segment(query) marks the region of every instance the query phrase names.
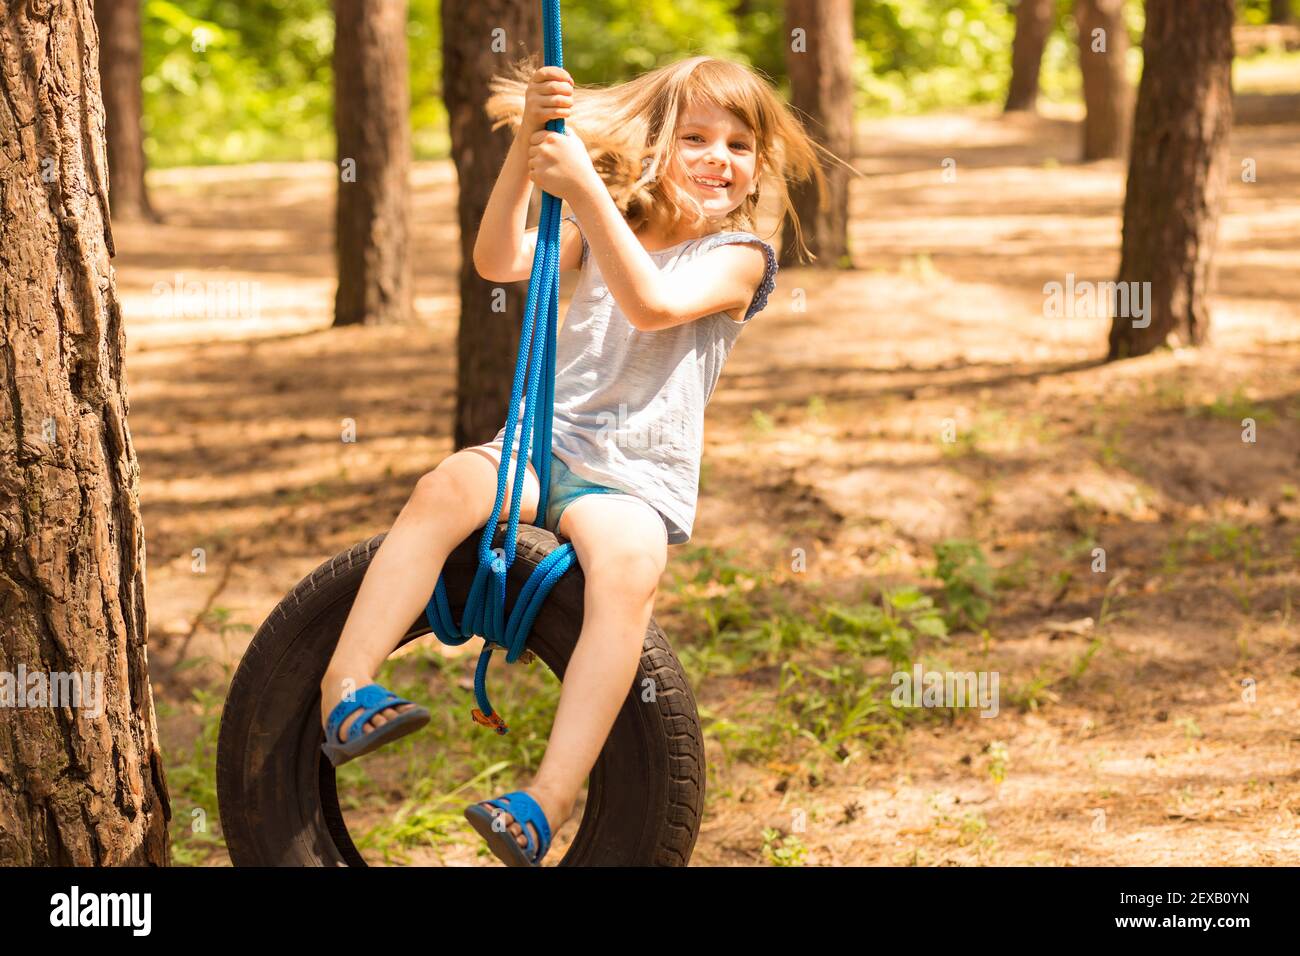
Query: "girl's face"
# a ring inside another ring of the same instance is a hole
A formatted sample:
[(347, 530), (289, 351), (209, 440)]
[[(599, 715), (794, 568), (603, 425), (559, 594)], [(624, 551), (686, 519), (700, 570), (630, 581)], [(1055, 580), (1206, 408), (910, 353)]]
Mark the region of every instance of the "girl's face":
[(714, 104), (701, 103), (691, 107), (680, 115), (676, 135), (677, 162), (674, 172), (677, 183), (697, 198), (709, 219), (724, 217), (744, 202), (756, 187), (755, 135), (736, 115)]

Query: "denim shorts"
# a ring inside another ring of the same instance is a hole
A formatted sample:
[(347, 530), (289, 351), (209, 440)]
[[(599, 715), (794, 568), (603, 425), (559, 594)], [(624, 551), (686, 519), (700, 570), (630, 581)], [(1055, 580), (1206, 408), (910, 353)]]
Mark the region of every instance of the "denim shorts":
[[(662, 515), (642, 498), (618, 489), (592, 482), (574, 473), (557, 457), (552, 453), (550, 461), (550, 490), (544, 527), (558, 535), (558, 527), (564, 511), (582, 496), (589, 494), (605, 494), (637, 501), (649, 508), (659, 517), (664, 530), (665, 547), (668, 542), (668, 531)], [(495, 450), (498, 467), (503, 445), (501, 439), (478, 447), (482, 449), (489, 448)], [(515, 476), (513, 466), (507, 476), (507, 499), (513, 486)], [(517, 444), (513, 450), (517, 459), (518, 448)]]

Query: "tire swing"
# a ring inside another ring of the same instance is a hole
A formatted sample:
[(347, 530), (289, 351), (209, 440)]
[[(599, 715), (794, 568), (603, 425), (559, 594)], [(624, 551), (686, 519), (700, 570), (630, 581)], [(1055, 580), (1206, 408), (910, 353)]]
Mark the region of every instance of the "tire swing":
[[(234, 675), (221, 717), (216, 768), (221, 825), (231, 861), (237, 866), (366, 866), (349, 833), (339, 805), (334, 768), (323, 753), (319, 685), (372, 557), (385, 537), (382, 533), (325, 562), (295, 586), (259, 628)], [(492, 650), (504, 646), (510, 663), (531, 651), (561, 680), (582, 628), (585, 582), (571, 546), (540, 526), (518, 526), (525, 468), (517, 469), (509, 521), (499, 524), (525, 374), (528, 384), (518, 457), (528, 457), (530, 429), (536, 441), (531, 459), (541, 481), (538, 521), (547, 513), (558, 298), (559, 198), (545, 193), (499, 473), (496, 505), (476, 545), (472, 536), (450, 553), (422, 619), (413, 622), (398, 647), (432, 631), (444, 644), (459, 645), (478, 635), (486, 644), (475, 672), (476, 722), (507, 733), (506, 725), (486, 700), (485, 677)], [(702, 735), (696, 705), (684, 673), (662, 630), (651, 618), (633, 684), (588, 779), (588, 792), (577, 834), (558, 865), (686, 865), (698, 836), (705, 781)], [(559, 0), (543, 0), (546, 65), (562, 65)], [(538, 303), (546, 300), (545, 334), (534, 336)], [(549, 120), (548, 129), (563, 133), (563, 120)], [(654, 687), (654, 700), (642, 701), (641, 689)]]

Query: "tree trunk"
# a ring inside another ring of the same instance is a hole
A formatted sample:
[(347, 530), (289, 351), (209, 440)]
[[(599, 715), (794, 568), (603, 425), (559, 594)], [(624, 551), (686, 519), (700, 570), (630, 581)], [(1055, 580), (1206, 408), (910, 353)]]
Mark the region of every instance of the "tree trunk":
[(1293, 22), (1292, 0), (1271, 0), (1270, 11), (1270, 23), (1277, 24), (1288, 24)]
[(333, 0), (336, 19), (334, 60), (335, 122), (339, 165), (336, 216), (336, 236), (338, 283), (335, 304), (335, 325), (400, 323), (410, 320), (412, 289), (409, 231), (410, 108), (406, 30), (407, 8), (406, 0)]
[(0, 571), (0, 814), (0, 865), (165, 865), (168, 861), (166, 822), (170, 814), (147, 668), (143, 529), (138, 506), (138, 466), (127, 421), (122, 315), (109, 259), (114, 252), (108, 214), (105, 142), (96, 27), (90, 0), (53, 0), (0, 6), (0, 262)]
[(1169, 340), (1183, 345), (1203, 342), (1209, 328), (1209, 298), (1213, 283), (1213, 255), (1217, 225), (1228, 174), (1228, 141), (1232, 118), (1231, 84), (1233, 0), (1204, 0), (1192, 5), (1182, 0), (1148, 0), (1143, 44), (1145, 63), (1138, 94), (1124, 213), (1120, 282), (1149, 283), (1146, 317), (1115, 316), (1109, 338), (1109, 359), (1146, 354)]
[(526, 283), (491, 284), (478, 276), (473, 264), (473, 247), (494, 182), (509, 150), (513, 135), (504, 127), (494, 132), (484, 110), (490, 77), (505, 72), (508, 65), (534, 51), (541, 66), (541, 22), (538, 4), (532, 0), (478, 0), (465, 6), (444, 2), (441, 7), (443, 46), (443, 96), (449, 116), (452, 157), (459, 177), (458, 212), (461, 257), (459, 277), (460, 309), (457, 350), (457, 398), (453, 438), (456, 449), (488, 441), (506, 422), (526, 300)]
[(1075, 11), (1086, 114), (1083, 126), (1083, 160), (1088, 161), (1122, 156), (1126, 153), (1132, 121), (1132, 93), (1125, 67), (1129, 43), (1123, 16), (1123, 0), (1075, 0)]
[(112, 216), (121, 221), (157, 218), (149, 203), (145, 182), (146, 161), (143, 147), (141, 78), (142, 74), (141, 0), (95, 0), (95, 15), (100, 41), (100, 68), (107, 121), (107, 141), (111, 208)]
[[(787, 66), (791, 84), (791, 103), (803, 113), (811, 136), (847, 163), (853, 156), (853, 25), (851, 0), (787, 0), (786, 11)], [(820, 197), (813, 181), (792, 185), (789, 196), (800, 220), (805, 244), (817, 259), (811, 264), (821, 268), (846, 268), (852, 266), (848, 246), (849, 171), (842, 163), (822, 162), (827, 192)], [(793, 224), (787, 217), (783, 227), (780, 264), (799, 264)]]
[(1016, 23), (1012, 51), (1012, 71), (1005, 111), (1036, 111), (1042, 55), (1052, 27), (1054, 12), (1054, 0), (1019, 0), (1016, 7)]

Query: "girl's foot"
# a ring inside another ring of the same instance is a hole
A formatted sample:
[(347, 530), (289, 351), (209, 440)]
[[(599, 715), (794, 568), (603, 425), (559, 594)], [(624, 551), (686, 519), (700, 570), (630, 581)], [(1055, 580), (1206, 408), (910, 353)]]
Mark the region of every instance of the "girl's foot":
[[(322, 728), (326, 733), (328, 740), (328, 719), (331, 712), (343, 699), (343, 679), (335, 679), (327, 674), (321, 685), (322, 701)], [(386, 708), (373, 716), (363, 727), (365, 733), (376, 729), (394, 717), (411, 709), (414, 704), (402, 704)], [(351, 726), (366, 708), (357, 701), (354, 711), (345, 718), (339, 729), (338, 739), (330, 742), (336, 744), (346, 743)], [(368, 676), (366, 680), (356, 685), (356, 689), (363, 688), (374, 681)]]
[[(527, 788), (521, 788), (540, 805), (553, 835), (572, 816), (574, 800), (565, 801), (553, 795), (549, 791), (534, 784)], [(503, 819), (505, 825), (513, 835), (521, 848), (527, 849), (528, 839), (521, 824), (507, 812), (485, 801), (478, 804), (489, 812), (497, 815)], [(532, 836), (534, 846), (540, 846), (540, 836), (532, 823), (528, 821), (527, 826)]]

